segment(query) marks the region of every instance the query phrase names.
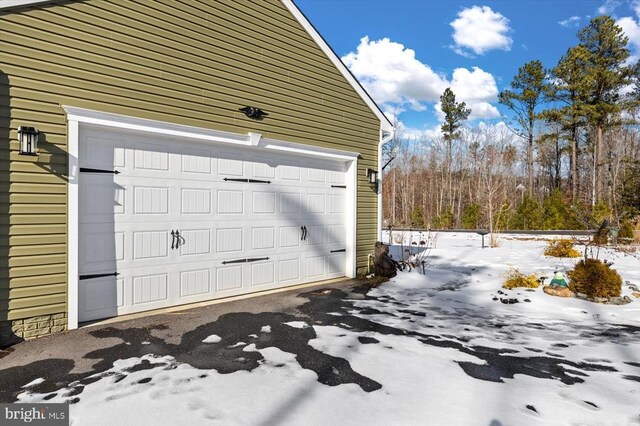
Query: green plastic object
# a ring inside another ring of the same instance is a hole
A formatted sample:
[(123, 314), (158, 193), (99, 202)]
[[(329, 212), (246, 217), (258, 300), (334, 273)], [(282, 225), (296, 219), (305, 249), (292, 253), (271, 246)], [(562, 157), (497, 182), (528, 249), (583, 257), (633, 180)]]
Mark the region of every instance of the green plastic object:
[(558, 286), (563, 287), (568, 287), (568, 284), (562, 273), (563, 272), (556, 271), (554, 274), (553, 278), (550, 283), (550, 285)]

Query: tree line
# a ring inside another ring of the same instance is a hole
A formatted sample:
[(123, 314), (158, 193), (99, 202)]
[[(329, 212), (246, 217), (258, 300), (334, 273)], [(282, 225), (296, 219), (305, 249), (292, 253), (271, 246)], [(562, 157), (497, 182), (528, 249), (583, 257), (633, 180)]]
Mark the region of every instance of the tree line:
[(386, 226), (403, 226), (442, 229), (451, 228), (525, 229), (579, 229), (595, 227), (607, 219), (616, 224), (636, 219), (640, 211), (640, 136), (638, 126), (640, 103), (640, 65), (630, 59), (627, 36), (610, 16), (598, 16), (577, 33), (578, 44), (568, 49), (555, 66), (546, 69), (540, 60), (532, 60), (519, 68), (509, 87), (501, 92), (498, 99), (508, 113), (499, 124), (466, 124), (471, 111), (463, 102), (458, 102), (451, 89), (446, 89), (440, 98), (444, 117), (440, 137), (412, 139), (400, 126), (393, 140), (383, 147), (385, 169), (382, 189), (384, 222)]

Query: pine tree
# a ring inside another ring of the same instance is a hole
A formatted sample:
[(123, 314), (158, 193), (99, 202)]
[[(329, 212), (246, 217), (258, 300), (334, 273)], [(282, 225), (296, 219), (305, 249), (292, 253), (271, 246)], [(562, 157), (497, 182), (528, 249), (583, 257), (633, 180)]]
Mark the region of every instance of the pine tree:
[(620, 90), (631, 82), (632, 68), (624, 64), (630, 55), (627, 47), (628, 39), (622, 30), (610, 16), (598, 16), (590, 21), (588, 25), (578, 33), (579, 44), (587, 53), (584, 81), (586, 87), (587, 98), (584, 108), (586, 114), (595, 131), (594, 164), (592, 206), (600, 200), (604, 184), (602, 151), (603, 153), (603, 131), (610, 121), (621, 109)]
[(534, 172), (534, 128), (537, 117), (538, 118), (536, 109), (544, 100), (544, 94), (548, 92), (548, 84), (546, 81), (546, 72), (542, 64), (538, 59), (527, 63), (518, 69), (518, 73), (511, 82), (511, 90), (508, 89), (503, 91), (499, 94), (499, 102), (511, 110), (515, 115), (516, 126), (515, 130), (517, 134), (527, 141), (527, 159), (528, 189), (530, 196), (533, 192)]
[(549, 87), (547, 97), (550, 101), (561, 102), (561, 107), (544, 111), (543, 116), (546, 121), (559, 124), (565, 134), (570, 146), (570, 181), (572, 203), (576, 202), (579, 190), (579, 177), (578, 160), (579, 146), (578, 142), (579, 130), (584, 124), (584, 104), (586, 97), (586, 65), (589, 54), (581, 45), (569, 49), (551, 72), (553, 82)]
[(448, 180), (449, 208), (453, 208), (454, 201), (452, 195), (452, 161), (453, 163), (452, 147), (453, 141), (460, 139), (461, 135), (460, 128), (472, 111), (466, 107), (465, 102), (457, 102), (454, 92), (450, 88), (446, 88), (440, 98), (441, 104), (441, 109), (445, 116), (444, 122), (441, 126), (443, 137), (447, 145), (447, 172)]

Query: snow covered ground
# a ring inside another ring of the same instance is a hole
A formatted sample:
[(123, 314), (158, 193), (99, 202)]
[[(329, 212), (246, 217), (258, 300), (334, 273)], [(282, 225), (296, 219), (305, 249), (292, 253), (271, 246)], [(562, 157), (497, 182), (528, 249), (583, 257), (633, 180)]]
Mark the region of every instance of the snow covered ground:
[[(509, 291), (500, 289), (505, 272), (512, 266), (526, 274), (535, 273), (551, 277), (554, 269), (569, 270), (577, 260), (544, 257), (545, 241), (516, 237), (502, 238), (498, 248), (481, 248), (480, 235), (440, 234), (428, 251), (426, 274), (404, 273), (359, 297), (332, 290), (318, 295), (300, 317), (257, 326), (256, 331), (231, 342), (213, 332), (201, 337), (202, 350), (233, 346), (248, 359), (257, 360), (256, 367), (232, 372), (198, 368), (161, 353), (119, 360), (108, 370), (80, 382), (71, 382), (55, 392), (38, 393), (31, 383), (18, 398), (25, 402), (71, 402), (72, 425), (277, 425), (400, 425), (411, 424), (480, 425), (617, 425), (640, 424), (640, 298), (621, 306), (602, 305), (576, 299), (561, 299), (543, 294), (542, 289)], [(640, 260), (632, 256), (605, 251), (599, 257), (609, 259), (627, 282), (640, 286)], [(305, 333), (309, 348), (295, 354), (265, 342), (284, 330), (290, 340)], [(336, 363), (313, 366), (316, 353)], [(502, 304), (499, 297), (517, 298), (520, 303)], [(623, 294), (630, 295), (631, 289), (624, 284)]]

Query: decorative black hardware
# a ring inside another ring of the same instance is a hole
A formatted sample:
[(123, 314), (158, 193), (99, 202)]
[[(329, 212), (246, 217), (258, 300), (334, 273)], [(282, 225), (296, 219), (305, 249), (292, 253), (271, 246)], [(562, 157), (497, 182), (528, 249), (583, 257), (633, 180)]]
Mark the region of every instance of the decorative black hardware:
[(304, 235), (303, 239), (306, 240), (308, 235), (308, 232), (306, 226), (303, 226), (304, 230)]
[(172, 250), (176, 248), (175, 245), (175, 231), (173, 230), (171, 230), (172, 241), (171, 248)]
[(238, 178), (225, 178), (222, 180), (227, 181), (235, 182), (254, 183), (261, 183), (270, 184), (271, 182), (272, 181), (258, 180), (254, 179)]
[(239, 108), (239, 111), (243, 112), (248, 118), (254, 119), (259, 121), (263, 120), (264, 117), (270, 115), (257, 107), (246, 106), (242, 108)]
[(113, 273), (91, 274), (87, 275), (81, 275), (79, 276), (79, 280), (91, 279), (105, 277), (113, 276), (117, 276), (119, 275), (118, 271)]
[(346, 185), (331, 185), (332, 188), (346, 188)]
[(346, 249), (338, 249), (336, 250), (331, 250), (331, 253), (346, 252)]
[(100, 169), (86, 168), (82, 168), (81, 166), (80, 171), (81, 172), (93, 173), (108, 174), (120, 174), (120, 172), (116, 170), (106, 170)]
[(182, 245), (183, 245), (185, 241), (184, 237), (181, 236), (179, 230), (176, 230), (175, 237), (176, 235), (176, 243), (175, 248), (177, 249)]
[(224, 265), (228, 264), (241, 263), (248, 263), (265, 260), (269, 260), (269, 257), (265, 257), (263, 258), (251, 258), (241, 259), (229, 261), (223, 261), (222, 264)]

